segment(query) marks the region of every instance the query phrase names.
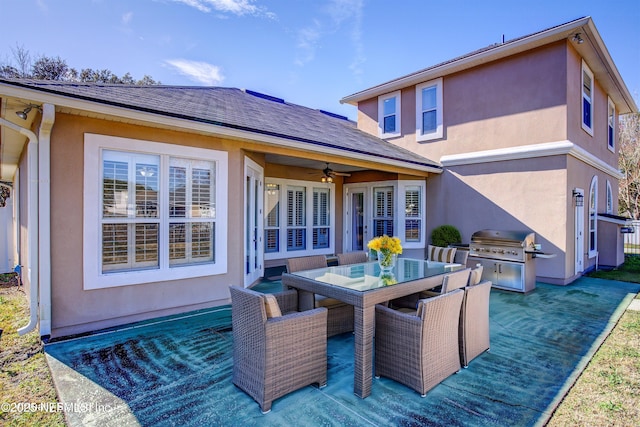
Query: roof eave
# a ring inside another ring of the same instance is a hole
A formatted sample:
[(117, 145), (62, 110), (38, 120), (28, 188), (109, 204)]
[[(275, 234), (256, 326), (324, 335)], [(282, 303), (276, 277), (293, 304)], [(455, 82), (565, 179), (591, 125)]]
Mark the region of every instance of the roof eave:
[(24, 99), (29, 99), (36, 103), (49, 103), (66, 109), (90, 112), (94, 114), (121, 118), (133, 121), (165, 126), (171, 128), (243, 140), (254, 141), (320, 154), (330, 154), (340, 156), (346, 156), (355, 159), (395, 166), (403, 169), (416, 171), (421, 175), (433, 173), (438, 174), (442, 173), (442, 167), (438, 164), (431, 164), (417, 160), (409, 161), (391, 156), (384, 156), (352, 151), (326, 145), (320, 142), (303, 141), (299, 138), (262, 132), (256, 129), (244, 129), (228, 126), (223, 123), (215, 123), (183, 117), (177, 117), (160, 112), (148, 111), (125, 105), (113, 105), (112, 103), (80, 98), (69, 95), (24, 85), (0, 82), (0, 97), (8, 96)]

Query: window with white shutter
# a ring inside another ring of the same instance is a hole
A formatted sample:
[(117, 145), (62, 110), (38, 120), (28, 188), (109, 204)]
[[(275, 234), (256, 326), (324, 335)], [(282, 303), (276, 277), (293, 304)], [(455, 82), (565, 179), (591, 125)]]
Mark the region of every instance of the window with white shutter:
[(374, 197), (374, 216), (373, 220), (374, 232), (374, 237), (385, 235), (393, 236), (394, 232), (394, 194), (393, 187), (378, 187), (373, 189)]
[(287, 190), (287, 251), (294, 251), (306, 249), (306, 226), (305, 203), (306, 198), (305, 189), (301, 187), (289, 187)]
[(226, 273), (226, 255), (216, 238), (226, 243), (226, 204), (220, 208), (220, 200), (226, 200), (226, 184), (221, 185), (216, 178), (221, 172), (226, 179), (227, 153), (159, 143), (98, 135), (85, 134), (84, 255), (84, 289), (92, 289)]
[(412, 186), (405, 189), (405, 242), (420, 242), (422, 234), (422, 213), (421, 188), (416, 186)]
[(329, 247), (330, 225), (330, 189), (322, 188), (323, 189), (315, 188), (313, 190), (313, 248), (316, 249)]

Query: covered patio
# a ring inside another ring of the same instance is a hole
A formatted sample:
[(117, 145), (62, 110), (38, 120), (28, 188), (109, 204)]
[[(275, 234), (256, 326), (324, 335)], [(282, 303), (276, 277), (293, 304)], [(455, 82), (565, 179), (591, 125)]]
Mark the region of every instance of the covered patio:
[[(338, 425), (342, 426), (423, 425), (477, 426), (502, 425), (526, 426), (543, 425), (640, 289), (640, 284), (610, 281), (584, 277), (565, 287), (539, 283), (529, 295), (492, 289), (490, 307), (491, 351), (476, 358), (470, 365), (431, 390), (425, 398), (405, 386), (384, 378), (374, 380), (372, 395), (363, 400), (353, 395), (353, 335), (349, 333), (328, 338), (328, 386), (322, 389), (310, 386), (276, 400), (270, 413), (263, 416), (256, 402), (232, 384), (232, 343), (230, 306), (224, 306), (145, 322), (80, 338), (49, 344), (45, 349), (60, 400), (65, 406), (69, 426), (91, 425), (112, 426), (145, 425), (261, 425)], [(280, 281), (260, 284), (256, 289), (267, 292), (280, 290)]]

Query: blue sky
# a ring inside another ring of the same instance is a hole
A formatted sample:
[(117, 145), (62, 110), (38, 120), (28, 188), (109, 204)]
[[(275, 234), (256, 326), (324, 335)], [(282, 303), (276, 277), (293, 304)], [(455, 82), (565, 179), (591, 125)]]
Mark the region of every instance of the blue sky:
[(109, 69), (120, 77), (129, 71), (137, 80), (147, 74), (166, 85), (210, 85), (244, 88), (266, 93), (291, 102), (356, 118), (355, 107), (340, 104), (338, 100), (347, 95), (492, 44), (532, 33), (585, 16), (591, 16), (637, 104), (640, 99), (640, 0), (441, 1), (429, 0), (124, 0), (0, 0), (1, 34), (0, 63), (11, 61), (13, 49), (19, 44), (33, 55), (60, 56), (73, 68)]

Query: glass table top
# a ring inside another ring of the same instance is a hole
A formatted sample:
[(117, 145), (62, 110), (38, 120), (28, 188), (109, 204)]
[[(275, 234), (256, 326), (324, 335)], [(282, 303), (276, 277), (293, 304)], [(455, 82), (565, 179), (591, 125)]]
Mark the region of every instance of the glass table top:
[(390, 273), (381, 274), (381, 269), (377, 262), (372, 262), (322, 268), (295, 272), (291, 274), (335, 286), (358, 291), (366, 291), (447, 273), (463, 268), (462, 264), (455, 264), (407, 258), (399, 258)]

